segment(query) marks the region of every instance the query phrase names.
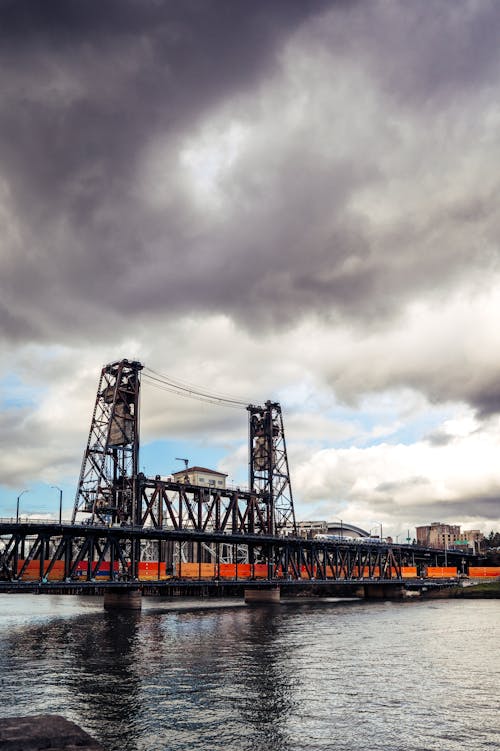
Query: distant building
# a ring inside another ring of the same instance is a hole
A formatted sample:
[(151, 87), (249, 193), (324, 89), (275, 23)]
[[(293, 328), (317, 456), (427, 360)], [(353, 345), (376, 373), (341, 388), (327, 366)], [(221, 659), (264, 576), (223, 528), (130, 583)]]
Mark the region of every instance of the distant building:
[(419, 545), (441, 549), (446, 549), (451, 547), (455, 547), (455, 542), (460, 539), (460, 525), (454, 525), (446, 524), (439, 522), (434, 522), (429, 525), (416, 527), (417, 542)]
[(442, 549), (458, 548), (469, 549), (479, 553), (481, 540), (485, 538), (479, 530), (473, 530), (461, 532), (460, 525), (453, 525), (437, 522), (428, 525), (416, 527), (417, 544), (427, 547)]
[(329, 522), (327, 532), (329, 534), (338, 535), (349, 538), (364, 537), (370, 537), (370, 532), (358, 526), (339, 519), (338, 520)]
[(336, 535), (349, 538), (361, 537), (365, 537), (369, 536), (369, 532), (359, 527), (340, 520), (328, 522), (324, 520), (302, 521), (297, 521), (297, 531), (300, 536), (307, 538), (314, 538), (316, 534), (327, 534)]
[(218, 489), (226, 489), (226, 479), (228, 475), (211, 469), (197, 466), (192, 467), (188, 467), (183, 470), (173, 473), (172, 478), (177, 482), (182, 482), (187, 484), (205, 487), (210, 487)]
[(299, 536), (306, 538), (313, 538), (317, 534), (323, 534), (327, 533), (328, 529), (328, 523), (323, 520), (319, 521), (297, 521), (297, 531)]
[(479, 530), (471, 530), (467, 531), (462, 531), (462, 539), (468, 543), (468, 547), (472, 549), (475, 554), (481, 552), (481, 544), (484, 539), (484, 534)]

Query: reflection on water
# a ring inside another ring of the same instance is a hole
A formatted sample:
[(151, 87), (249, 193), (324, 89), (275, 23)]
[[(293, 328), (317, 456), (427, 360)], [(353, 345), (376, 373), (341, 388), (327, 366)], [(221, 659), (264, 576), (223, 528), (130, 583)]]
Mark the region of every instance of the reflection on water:
[(500, 601), (444, 601), (409, 603), (348, 603), (314, 602), (248, 607), (225, 603), (180, 608), (151, 601), (141, 614), (103, 612), (101, 602), (88, 599), (2, 595), (0, 599), (0, 691), (3, 716), (56, 711), (77, 722), (101, 740), (108, 751), (151, 751), (201, 749), (209, 751), (266, 751), (383, 749), (387, 751), (453, 751), (466, 747), (479, 751), (496, 748), (498, 720)]

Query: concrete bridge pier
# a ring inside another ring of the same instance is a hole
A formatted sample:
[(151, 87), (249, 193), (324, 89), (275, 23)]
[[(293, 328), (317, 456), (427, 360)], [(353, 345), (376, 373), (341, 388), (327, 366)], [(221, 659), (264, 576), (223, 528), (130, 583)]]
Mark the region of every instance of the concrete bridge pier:
[(123, 609), (132, 610), (141, 610), (142, 606), (142, 594), (140, 589), (130, 589), (112, 588), (105, 590), (104, 599), (104, 609), (107, 610)]
[(272, 586), (274, 587), (244, 589), (244, 595), (245, 603), (249, 604), (252, 603), (280, 603), (280, 590), (279, 586)]
[(374, 583), (366, 583), (356, 588), (356, 596), (371, 600), (373, 599), (396, 600), (402, 600), (405, 596), (405, 591), (403, 585), (390, 585)]

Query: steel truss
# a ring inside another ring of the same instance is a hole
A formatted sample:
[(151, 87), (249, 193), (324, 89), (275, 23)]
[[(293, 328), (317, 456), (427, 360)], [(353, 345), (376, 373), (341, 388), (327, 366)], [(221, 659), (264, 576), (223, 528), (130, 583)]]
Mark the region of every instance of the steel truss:
[[(260, 578), (272, 582), (299, 580), (304, 582), (325, 581), (376, 581), (401, 580), (401, 567), (416, 559), (428, 565), (430, 553), (424, 549), (415, 550), (408, 546), (372, 545), (357, 543), (328, 543), (298, 538), (282, 538), (259, 535), (206, 532), (183, 529), (160, 529), (101, 527), (94, 525), (55, 525), (27, 523), (0, 525), (0, 578), (12, 581), (23, 581), (28, 572), (32, 579), (34, 570), (39, 581), (51, 580), (58, 568), (58, 579), (73, 583), (76, 578), (80, 581), (92, 581), (106, 572), (110, 581), (137, 580), (142, 550), (146, 542), (165, 561), (167, 548), (185, 548), (189, 560), (201, 562), (203, 552), (208, 548), (217, 567), (227, 559), (229, 547), (234, 562), (250, 561), (250, 576), (239, 576), (236, 565), (234, 580)], [(436, 565), (443, 556), (443, 550), (431, 552)], [(262, 563), (267, 564), (266, 574), (262, 575)], [(463, 553), (457, 553), (457, 562), (463, 557)], [(213, 578), (218, 578), (218, 567)]]
[(57, 580), (73, 581), (84, 565), (84, 580), (91, 581), (103, 571), (111, 571), (111, 579), (123, 580), (135, 577), (140, 556), (140, 540), (120, 537), (110, 531), (106, 532), (96, 527), (88, 527), (84, 534), (68, 525), (63, 533), (43, 527), (36, 532), (33, 525), (17, 525), (18, 529), (8, 535), (0, 534), (0, 538), (3, 544), (0, 554), (0, 578), (24, 581), (27, 574), (31, 580), (35, 570), (41, 582), (50, 580), (59, 562), (64, 564), (63, 569), (58, 570)]
[(139, 403), (140, 383), (139, 374), (143, 366), (139, 363), (123, 360), (105, 366), (101, 372), (87, 445), (84, 453), (72, 518), (73, 523), (79, 513), (89, 514), (90, 522), (105, 522), (136, 521), (137, 509), (135, 496), (139, 449)]
[(285, 530), (296, 534), (296, 524), (286, 445), (282, 413), (280, 403), (267, 401), (264, 406), (249, 405), (247, 409), (249, 413), (249, 487), (258, 499), (263, 514), (267, 520), (266, 533), (272, 535), (283, 534)]
[(139, 409), (141, 362), (122, 360), (106, 365), (101, 371), (86, 449), (84, 453), (72, 519), (73, 523), (85, 515), (88, 524), (125, 523), (177, 530), (186, 529), (247, 534), (279, 535), (295, 533), (296, 527), (282, 413), (279, 403), (267, 401), (264, 406), (249, 405), (249, 493), (238, 490), (219, 490), (163, 480), (158, 476), (153, 480), (138, 472), (140, 440)]
[(404, 557), (400, 548), (384, 547), (372, 547), (358, 544), (350, 545), (320, 545), (311, 542), (292, 546), (288, 544), (274, 546), (273, 559), (272, 578), (281, 578), (287, 574), (289, 578), (315, 580), (355, 580), (377, 579), (386, 580), (402, 578), (401, 568), (404, 564)]
[(142, 509), (142, 515), (139, 523), (143, 526), (159, 529), (188, 530), (200, 532), (225, 532), (233, 534), (267, 534), (272, 510), (270, 506), (262, 503), (258, 495), (237, 489), (218, 489), (159, 479), (151, 480), (140, 474), (138, 480), (138, 492), (139, 504)]

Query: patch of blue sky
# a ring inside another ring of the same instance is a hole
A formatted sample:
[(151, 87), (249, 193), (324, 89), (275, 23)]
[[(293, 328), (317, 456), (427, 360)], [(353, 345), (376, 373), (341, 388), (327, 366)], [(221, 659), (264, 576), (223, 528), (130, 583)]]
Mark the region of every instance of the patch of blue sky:
[(5, 410), (14, 409), (21, 409), (27, 407), (34, 407), (39, 403), (41, 396), (47, 391), (46, 387), (41, 387), (25, 384), (17, 373), (12, 372), (0, 379), (0, 408)]
[(201, 442), (182, 440), (158, 440), (141, 445), (139, 461), (140, 468), (149, 478), (158, 475), (163, 477), (184, 469), (184, 462), (178, 459), (187, 459), (189, 466), (201, 466), (216, 470), (229, 452), (228, 447)]
[[(28, 483), (24, 488), (14, 489), (0, 485), (0, 517), (16, 519), (17, 497), (21, 496), (19, 500), (19, 515), (20, 519), (29, 518), (48, 518), (59, 519), (59, 490), (44, 483)], [(74, 482), (68, 481), (58, 484), (63, 492), (62, 517), (68, 521), (71, 517), (76, 491), (77, 477)], [(27, 492), (23, 492), (26, 488)]]
[(301, 410), (309, 408), (314, 410), (317, 406), (318, 402), (318, 391), (311, 379), (308, 379), (286, 387), (282, 387), (277, 391), (276, 396), (269, 396), (270, 400), (274, 399), (280, 403), (284, 415), (289, 410)]
[[(187, 458), (190, 465), (201, 466), (217, 470), (233, 448), (218, 446), (200, 442), (160, 440), (141, 445), (139, 461), (139, 469), (149, 477), (159, 476), (168, 476), (184, 467), (184, 463), (177, 458)], [(57, 519), (59, 515), (59, 490), (45, 483), (35, 482), (15, 489), (0, 484), (0, 518), (16, 518), (17, 496), (22, 494), (19, 505), (20, 517), (42, 518), (49, 517)], [(63, 490), (63, 519), (71, 519), (78, 480), (76, 473), (74, 478), (65, 478), (56, 484)], [(241, 468), (228, 477), (228, 484), (245, 484), (248, 470), (245, 462)], [(26, 494), (21, 492), (27, 488)]]
[(382, 443), (411, 445), (422, 440), (454, 415), (457, 409), (457, 405), (441, 405), (437, 407), (429, 404), (418, 399), (409, 391), (388, 392), (364, 399), (357, 413), (357, 418), (362, 428), (360, 443), (366, 445), (376, 445)]
[(435, 431), (448, 419), (452, 416), (453, 412), (442, 410), (432, 410), (425, 414), (418, 415), (392, 428), (386, 435), (375, 436), (370, 439), (371, 445), (383, 442), (394, 444), (399, 444), (410, 445), (424, 440), (427, 436)]
[[(422, 440), (456, 414), (457, 405), (450, 405), (435, 407), (426, 403), (417, 403), (406, 395), (396, 394), (387, 394), (385, 398), (367, 398), (358, 405), (348, 405), (336, 403), (311, 410), (312, 414), (319, 414), (334, 425), (344, 424), (345, 431), (333, 430), (338, 436), (333, 441), (327, 434), (311, 437), (309, 443), (319, 445), (323, 447), (348, 448), (352, 446), (363, 447), (384, 443), (409, 445)], [(284, 413), (285, 433), (286, 431), (286, 413)], [(341, 432), (345, 432), (345, 437), (338, 437)], [(300, 413), (301, 409), (295, 409), (296, 413)]]

